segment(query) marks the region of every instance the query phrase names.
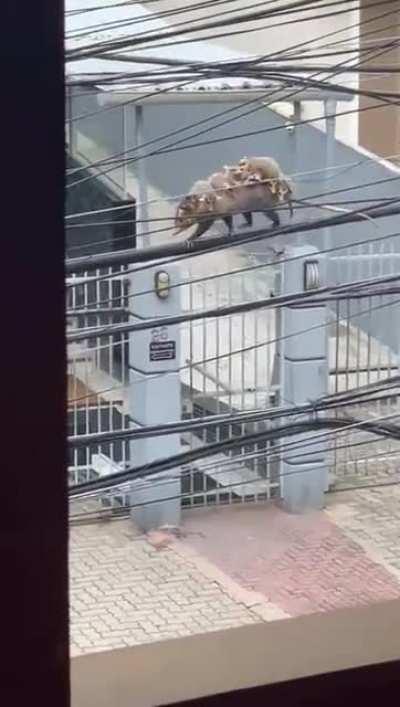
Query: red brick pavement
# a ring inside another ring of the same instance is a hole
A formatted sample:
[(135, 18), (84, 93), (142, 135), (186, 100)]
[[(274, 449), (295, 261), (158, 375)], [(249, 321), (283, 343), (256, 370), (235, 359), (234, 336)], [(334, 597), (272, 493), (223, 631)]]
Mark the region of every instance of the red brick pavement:
[(392, 574), (379, 564), (373, 561), (359, 545), (348, 538), (322, 511), (301, 516), (288, 514), (270, 503), (268, 506), (236, 506), (214, 509), (186, 511), (184, 518), (185, 544), (196, 550), (244, 587), (264, 594), (267, 599), (292, 616), (322, 611), (369, 604), (400, 597), (400, 584)]

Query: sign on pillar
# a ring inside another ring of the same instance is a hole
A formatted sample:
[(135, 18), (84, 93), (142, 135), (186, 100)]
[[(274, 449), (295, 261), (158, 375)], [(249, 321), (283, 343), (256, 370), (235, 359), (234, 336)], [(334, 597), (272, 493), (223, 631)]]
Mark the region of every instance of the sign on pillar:
[[(130, 380), (129, 399), (130, 414), (134, 422), (143, 428), (181, 420), (180, 350), (180, 329), (178, 325), (168, 325), (131, 333), (129, 344)], [(166, 525), (178, 526), (180, 522), (181, 492), (180, 468), (132, 482), (130, 496), (131, 514), (135, 523), (144, 531)], [(179, 281), (179, 271), (177, 267), (160, 268), (154, 267), (147, 270), (133, 272), (131, 280), (129, 307), (134, 314), (133, 321), (180, 314), (180, 288), (175, 286)], [(177, 434), (133, 440), (130, 445), (131, 466), (136, 467), (180, 453), (180, 438)]]

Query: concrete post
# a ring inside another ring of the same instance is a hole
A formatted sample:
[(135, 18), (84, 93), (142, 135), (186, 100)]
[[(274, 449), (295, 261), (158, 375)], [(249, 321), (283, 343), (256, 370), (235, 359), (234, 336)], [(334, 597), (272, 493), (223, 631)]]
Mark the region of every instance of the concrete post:
[[(328, 381), (326, 323), (326, 311), (325, 305), (311, 308), (285, 307), (282, 311), (281, 331), (282, 335), (281, 360), (282, 386), (282, 405), (300, 405), (316, 399), (327, 393)], [(282, 505), (290, 512), (303, 512), (309, 509), (321, 509), (324, 505), (324, 496), (328, 483), (328, 473), (323, 450), (326, 443), (320, 441), (303, 449), (282, 451), (281, 484)], [(288, 247), (284, 254), (288, 258), (299, 258), (283, 264), (282, 292), (288, 294), (323, 285), (325, 278), (324, 260), (312, 246)], [(314, 433), (310, 433), (294, 438), (299, 442), (307, 442)], [(319, 282), (311, 281), (313, 276), (319, 277)], [(294, 442), (293, 437), (282, 442)], [(305, 332), (297, 336), (291, 336), (300, 331)]]
[[(180, 375), (178, 371), (180, 356), (179, 325), (157, 328), (131, 334), (129, 347), (130, 373), (129, 406), (131, 416), (135, 422), (144, 427), (179, 420), (181, 416)], [(149, 504), (132, 508), (132, 517), (144, 532), (163, 525), (179, 526), (180, 521), (180, 498), (162, 502), (163, 498), (179, 496), (181, 492), (180, 478), (166, 482), (166, 476), (179, 477), (180, 469), (175, 469), (169, 472), (159, 474), (148, 479), (139, 479), (131, 484), (130, 504)], [(160, 298), (155, 291), (157, 272), (168, 273), (170, 284), (177, 284), (179, 269), (171, 266), (159, 268), (155, 266), (151, 269), (135, 272), (132, 277), (131, 293), (148, 292), (144, 295), (138, 295), (130, 299), (130, 308), (135, 314), (134, 320), (138, 321), (156, 316), (168, 316), (180, 313), (180, 288), (176, 287), (169, 290), (166, 298)], [(132, 466), (145, 464), (180, 452), (180, 438), (178, 434), (131, 441), (130, 454)]]

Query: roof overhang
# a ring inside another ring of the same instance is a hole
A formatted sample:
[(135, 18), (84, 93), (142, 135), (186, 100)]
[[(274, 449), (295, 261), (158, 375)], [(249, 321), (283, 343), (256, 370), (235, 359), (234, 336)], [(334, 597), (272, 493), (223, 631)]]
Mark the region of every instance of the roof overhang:
[[(179, 91), (173, 89), (167, 92), (156, 91), (152, 94), (128, 88), (123, 90), (103, 91), (99, 88), (98, 101), (101, 106), (124, 103), (128, 100), (135, 99), (135, 105), (172, 105), (192, 103), (239, 103), (251, 100), (258, 100), (270, 105), (272, 101), (268, 100), (268, 90), (276, 90), (276, 84), (259, 89), (197, 90), (192, 91), (186, 90)], [(274, 103), (285, 102), (311, 102), (331, 100), (350, 102), (355, 97), (350, 94), (338, 91), (309, 89), (297, 91), (295, 95), (288, 97), (288, 92), (285, 88), (274, 96)]]

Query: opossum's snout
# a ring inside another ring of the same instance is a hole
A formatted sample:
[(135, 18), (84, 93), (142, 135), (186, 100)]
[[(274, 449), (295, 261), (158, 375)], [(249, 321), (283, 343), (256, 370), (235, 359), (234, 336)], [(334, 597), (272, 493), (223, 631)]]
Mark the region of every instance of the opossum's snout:
[(184, 230), (190, 228), (193, 224), (193, 216), (194, 208), (193, 199), (190, 197), (185, 197), (179, 205), (176, 212), (174, 224), (175, 228), (173, 235), (177, 235)]

